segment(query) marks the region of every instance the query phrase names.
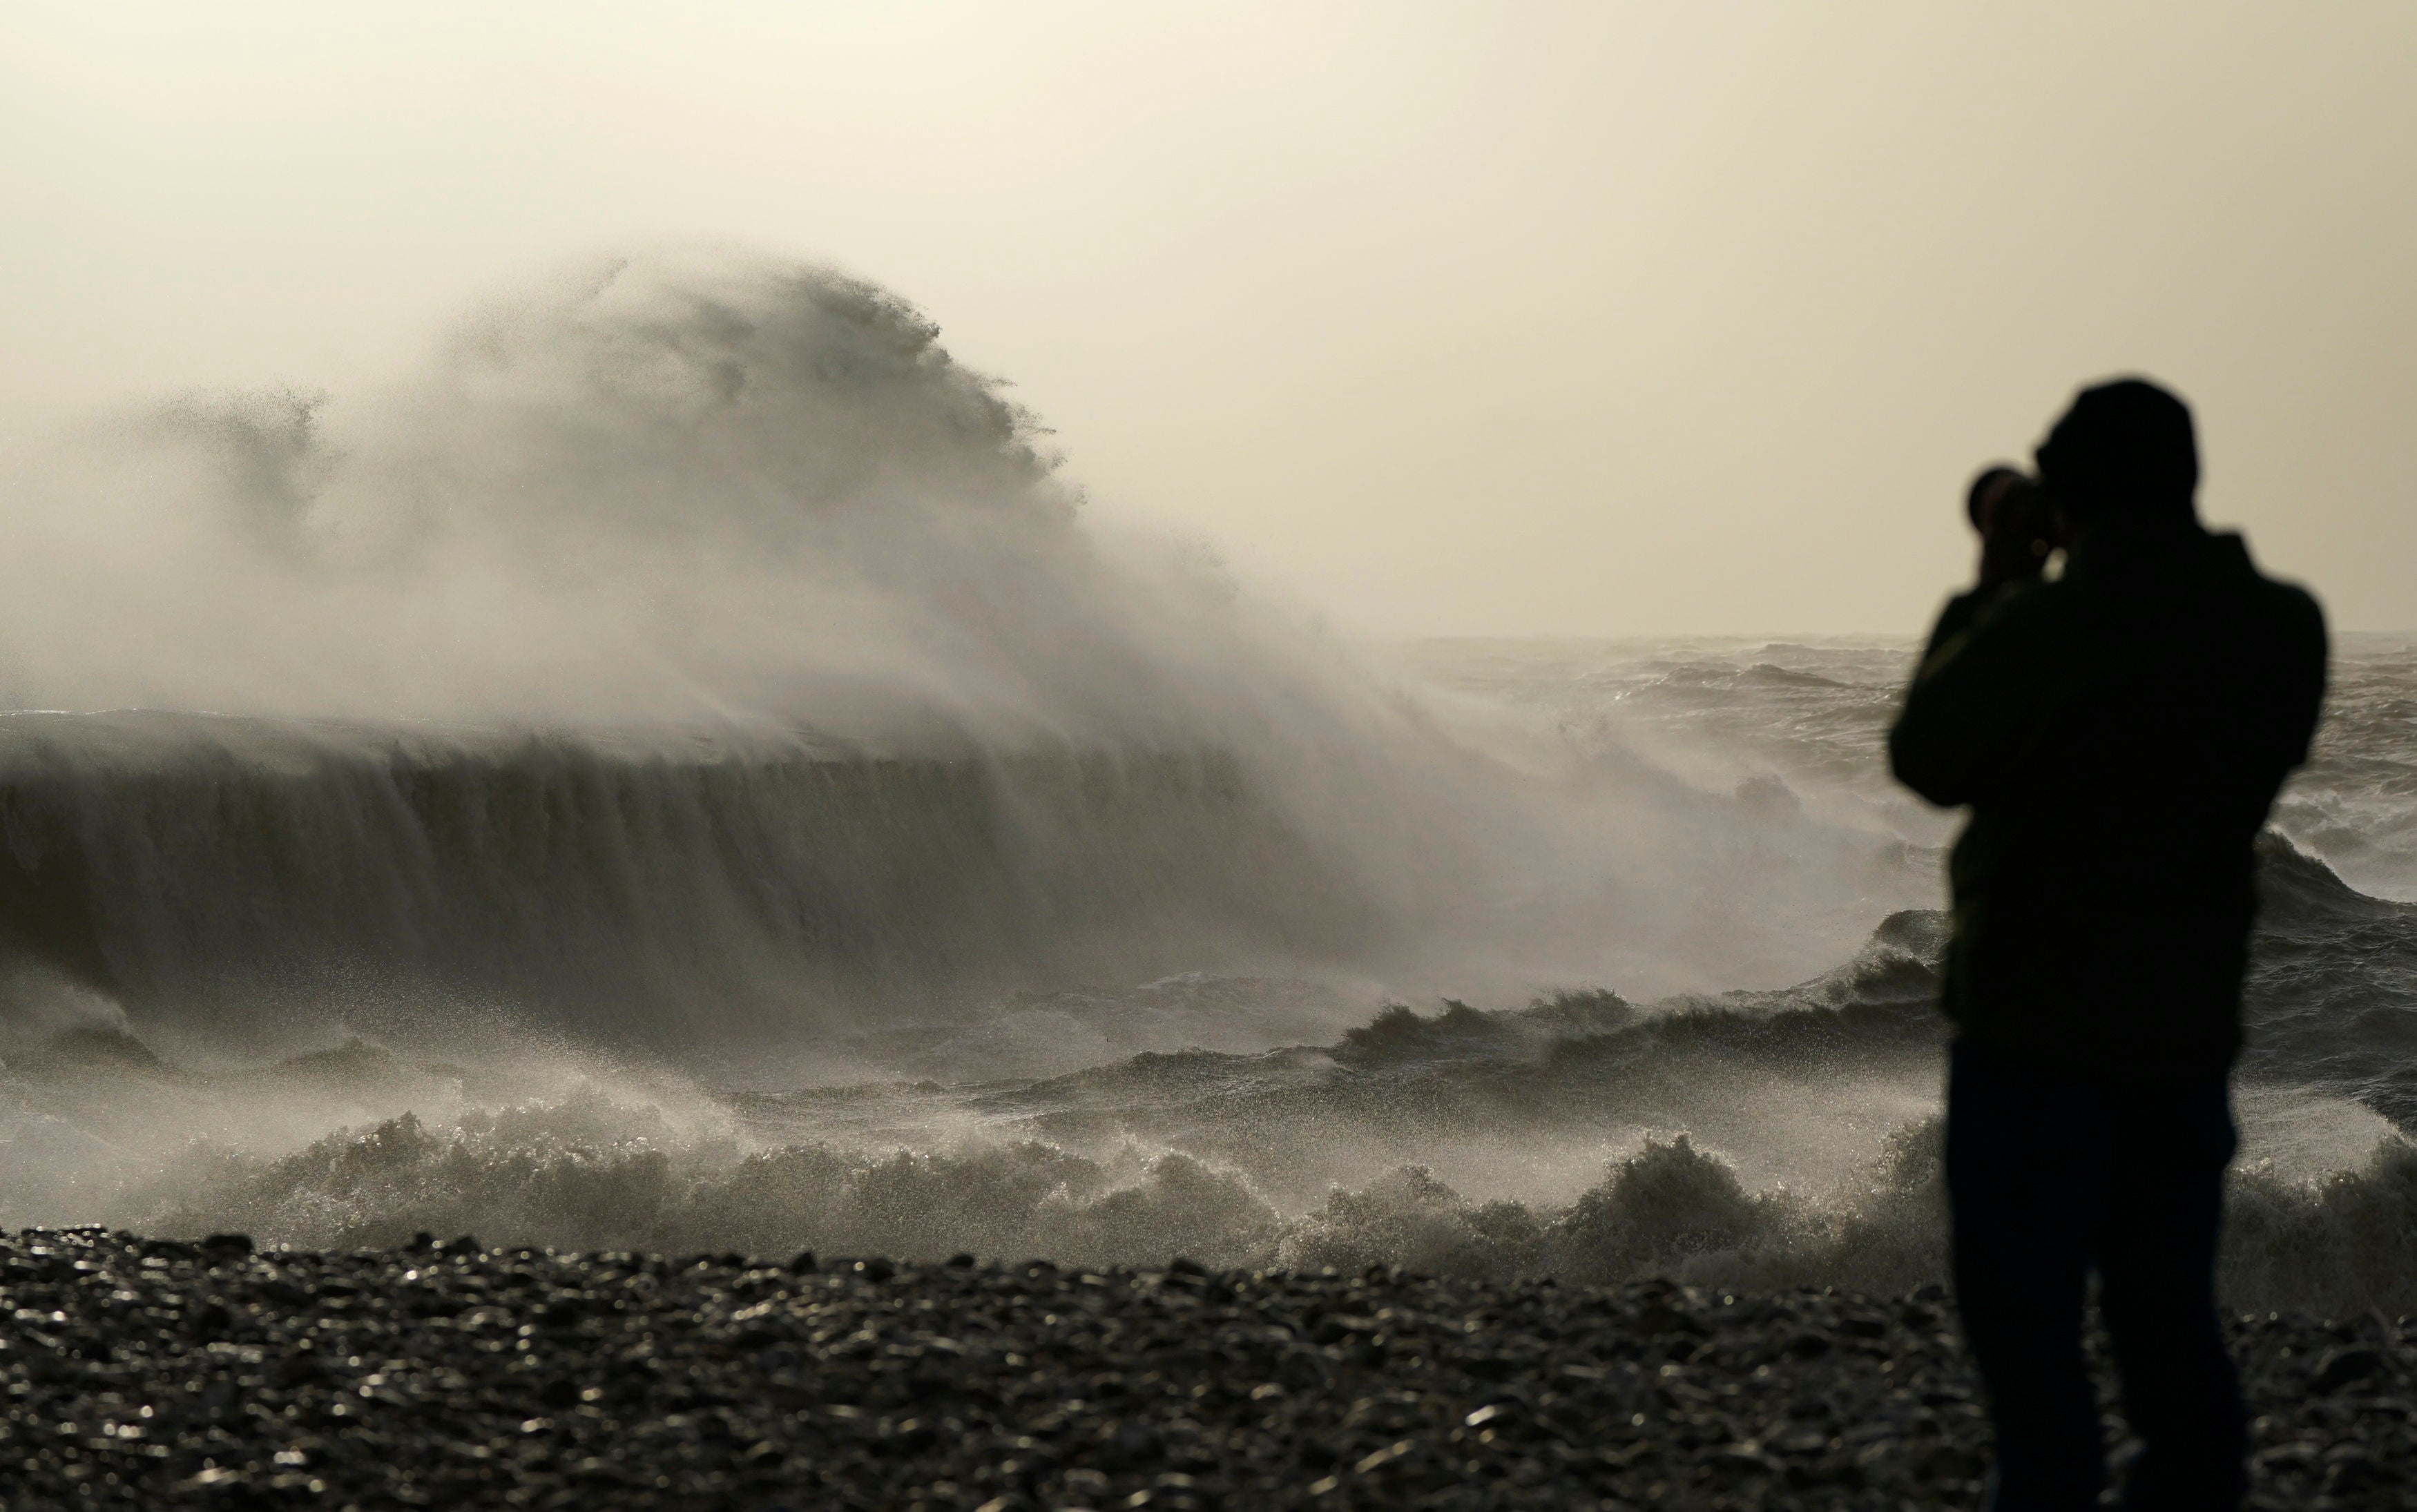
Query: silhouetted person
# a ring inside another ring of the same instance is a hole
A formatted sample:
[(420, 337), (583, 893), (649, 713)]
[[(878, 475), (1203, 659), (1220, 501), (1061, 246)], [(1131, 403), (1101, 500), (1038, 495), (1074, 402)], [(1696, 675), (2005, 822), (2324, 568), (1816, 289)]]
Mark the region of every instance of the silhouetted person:
[[(1949, 863), (1954, 916), (1942, 1005), (1955, 1028), (1949, 1075), (1946, 1156), (1958, 1303), (1989, 1397), (1999, 1442), (1992, 1504), (2000, 1512), (2094, 1507), (2105, 1473), (2095, 1399), (2081, 1350), (2085, 1286), (2094, 1268), (2132, 1427), (2144, 1442), (2123, 1504), (2131, 1508), (2230, 1509), (2242, 1497), (2244, 1433), (2237, 1381), (2214, 1309), (2213, 1277), (2224, 1172), (2237, 1147), (2227, 1080), (2240, 1043), (2239, 1000), (2256, 898), (2252, 846), (2285, 776), (2306, 758), (2323, 693), (2327, 637), (2314, 598), (2257, 572), (2239, 537), (2207, 533), (2196, 518), (2197, 451), (2189, 410), (2159, 386), (2127, 379), (2083, 390), (2038, 449), (2038, 495), (2016, 475), (1977, 479), (1969, 506), (1984, 537), (1981, 582), (1944, 610), (1889, 740), (1893, 772), (1926, 799), (1973, 810)], [(2061, 577), (2042, 581), (2049, 539), (2068, 551)]]

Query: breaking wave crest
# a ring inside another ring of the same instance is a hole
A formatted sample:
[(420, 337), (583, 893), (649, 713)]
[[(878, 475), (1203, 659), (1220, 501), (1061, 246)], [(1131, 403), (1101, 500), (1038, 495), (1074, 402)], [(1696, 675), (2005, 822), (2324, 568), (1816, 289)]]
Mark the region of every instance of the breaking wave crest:
[[(1893, 1292), (1945, 1278), (1941, 1132), (1935, 1115), (1904, 1126), (1832, 1190), (1749, 1189), (1731, 1162), (1680, 1134), (1647, 1138), (1567, 1204), (1470, 1199), (1415, 1164), (1286, 1215), (1242, 1172), (1179, 1152), (1128, 1147), (1097, 1157), (1031, 1139), (936, 1152), (857, 1152), (820, 1142), (742, 1154), (729, 1138), (681, 1139), (657, 1112), (617, 1105), (592, 1091), (432, 1126), (410, 1114), (324, 1140), (274, 1162), (190, 1156), (149, 1191), (128, 1192), (111, 1217), (145, 1232), (196, 1236), (231, 1228), (293, 1247), (351, 1248), (475, 1230), (485, 1242), (561, 1248), (841, 1255), (1034, 1257), (1092, 1266), (1162, 1264), (1178, 1255), (1225, 1268), (1350, 1270), (1376, 1263), (1448, 1276), (1501, 1279), (1542, 1276), (1604, 1285), (1654, 1275), (1729, 1290), (1832, 1285)], [(2234, 1176), (2221, 1282), (2232, 1306), (2338, 1315), (2417, 1308), (2417, 1145), (2396, 1135), (2378, 1142), (2359, 1166), (2307, 1179), (2253, 1164)]]
[(962, 760), (867, 758), (790, 739), (648, 741), (276, 725), (156, 715), (0, 718), (0, 969), (11, 1017), (38, 1019), (61, 979), (133, 1009), (145, 1033), (228, 1037), (245, 1029), (291, 1044), (323, 1022), (394, 1036), (414, 1022), (458, 1040), (464, 1004), (507, 1008), (523, 1023), (607, 1039), (700, 1039), (811, 1024), (835, 1003), (867, 1004), (1037, 980), (1149, 975), (1171, 960), (1339, 955), (1375, 944), (1378, 923), (1327, 855), (1257, 795), (1236, 761), (1216, 751), (1040, 751)]
[(1197, 972), (1323, 971), (1454, 990), (1601, 975), (1658, 990), (1798, 976), (1925, 885), (1893, 839), (1817, 824), (1765, 793), (1709, 794), (1641, 762), (1619, 772), (1529, 738), (1458, 729), (1301, 613), (1236, 581), (1205, 551), (1088, 518), (1035, 419), (941, 347), (935, 326), (901, 298), (830, 270), (723, 261), (616, 265), (479, 315), (407, 379), (353, 396), (190, 397), (80, 432), (1, 473), (0, 1029), (121, 1010), (140, 1034), (245, 1050), (344, 1029), (441, 1045), (502, 1029), (666, 1046), (769, 1038), (1011, 990)]
[[(80, 1087), (118, 1107), (139, 1087), (181, 1126), (281, 1107), (305, 1129), (348, 1109), (402, 1108), (268, 1155), (249, 1124), (107, 1160), (72, 1150), (40, 1187), (41, 1124), (23, 1122), (0, 1214), (61, 1213), (171, 1235), (239, 1229), (265, 1242), (342, 1249), (471, 1231), (489, 1242), (563, 1248), (1044, 1258), (1084, 1265), (1158, 1264), (1178, 1255), (1221, 1267), (1300, 1270), (1383, 1264), (1454, 1276), (1613, 1283), (1653, 1274), (1728, 1289), (1835, 1284), (1889, 1293), (1944, 1278), (1944, 1230), (1935, 997), (1943, 920), (1916, 912), (1891, 917), (1850, 961), (1792, 989), (1635, 1005), (1602, 990), (1557, 993), (1518, 1010), (1388, 1008), (1322, 1047), (1141, 1054), (1064, 1074), (980, 1081), (889, 1081), (794, 1092), (712, 1095), (656, 1073), (412, 1063), (361, 1042), (228, 1080), (175, 1071), (125, 1039), (98, 1035), (18, 1090), (64, 1107)], [(2252, 992), (2259, 1054), (2243, 1080), (2244, 1158), (2233, 1174), (2221, 1279), (2234, 1306), (2332, 1313), (2417, 1308), (2417, 1144), (2383, 1114), (2407, 1117), (2395, 1084), (2346, 1061), (2333, 1091), (2317, 1085), (2339, 1048), (2288, 968), (2288, 939)], [(2369, 934), (2400, 913), (2373, 907), (2278, 841), (2269, 851), (2271, 927), (2299, 939), (2329, 914)], [(1278, 994), (1279, 983), (1159, 983), (1146, 994), (1157, 1014)], [(918, 1052), (961, 1061), (944, 1041)]]

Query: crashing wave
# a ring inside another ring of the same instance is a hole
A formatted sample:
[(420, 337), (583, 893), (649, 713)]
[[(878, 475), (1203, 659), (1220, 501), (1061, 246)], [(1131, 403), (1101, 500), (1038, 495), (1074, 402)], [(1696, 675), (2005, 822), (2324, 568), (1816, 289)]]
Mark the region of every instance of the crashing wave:
[[(1178, 1255), (1223, 1268), (1351, 1270), (1376, 1263), (1445, 1276), (1611, 1284), (1653, 1275), (1728, 1290), (1832, 1285), (1894, 1292), (1945, 1278), (1941, 1134), (1936, 1116), (1906, 1126), (1833, 1191), (1749, 1190), (1731, 1162), (1681, 1134), (1647, 1139), (1566, 1205), (1468, 1199), (1421, 1166), (1406, 1166), (1288, 1216), (1242, 1172), (1179, 1152), (1127, 1147), (1094, 1157), (1032, 1139), (938, 1151), (861, 1151), (817, 1143), (743, 1153), (730, 1137), (682, 1138), (658, 1114), (583, 1090), (558, 1102), (474, 1112), (443, 1128), (407, 1114), (267, 1162), (197, 1152), (115, 1203), (109, 1219), (153, 1233), (193, 1236), (235, 1228), (266, 1242), (326, 1249), (400, 1245), (419, 1232), (571, 1250), (860, 1254), (935, 1260), (959, 1253), (1095, 1265), (1161, 1265)], [(2417, 1144), (2394, 1135), (2355, 1166), (2311, 1181), (2254, 1164), (2234, 1174), (2221, 1281), (2231, 1306), (2333, 1314), (2417, 1307)]]

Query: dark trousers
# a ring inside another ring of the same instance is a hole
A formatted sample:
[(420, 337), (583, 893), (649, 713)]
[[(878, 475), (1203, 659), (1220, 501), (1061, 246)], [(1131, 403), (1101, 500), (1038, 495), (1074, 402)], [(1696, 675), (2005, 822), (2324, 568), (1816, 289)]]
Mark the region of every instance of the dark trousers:
[(2122, 1505), (2134, 1512), (2224, 1512), (2238, 1505), (2243, 1488), (2244, 1427), (2238, 1381), (2214, 1309), (2213, 1275), (2225, 1171), (2238, 1145), (2224, 1077), (2134, 1085), (2084, 1080), (2019, 1065), (1968, 1042), (1951, 1051), (1946, 1144), (1956, 1295), (1968, 1339), (1987, 1388), (1999, 1448), (1990, 1505), (1996, 1512), (2058, 1512), (2096, 1506), (2105, 1473), (2095, 1396), (2081, 1345), (2087, 1279), (2094, 1268), (2100, 1279), (2100, 1307), (2121, 1376), (2125, 1413), (2145, 1451), (2134, 1465)]

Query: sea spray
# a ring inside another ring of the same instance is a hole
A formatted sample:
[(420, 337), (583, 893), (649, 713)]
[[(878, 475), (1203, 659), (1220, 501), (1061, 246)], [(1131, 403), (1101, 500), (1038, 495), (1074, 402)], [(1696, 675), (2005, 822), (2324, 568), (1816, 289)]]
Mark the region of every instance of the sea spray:
[[(416, 375), (353, 395), (188, 396), (11, 461), (0, 492), (13, 549), (0, 567), (0, 1222), (86, 1221), (344, 1246), (454, 1231), (538, 1245), (980, 1254), (1325, 1269), (1382, 1263), (1476, 1277), (1676, 1275), (1719, 1285), (1912, 1285), (1939, 1272), (1936, 873), (1945, 822), (1888, 787), (1876, 751), (1908, 646), (1461, 647), (1457, 699), (1395, 673), (1197, 553), (1090, 516), (1035, 418), (945, 353), (929, 320), (881, 289), (822, 269), (714, 262), (610, 267), (480, 314)], [(2403, 1297), (2410, 1231), (2405, 1127), (2417, 1113), (2417, 909), (2386, 899), (2407, 856), (2406, 652), (2346, 645), (2345, 709), (2267, 845), (2227, 1288), (2252, 1304), (2349, 1310)]]
[(0, 970), (116, 1003), (147, 1039), (251, 1055), (358, 1031), (438, 1052), (518, 1033), (713, 1052), (1028, 991), (1193, 972), (1262, 973), (1498, 993), (1543, 980), (1616, 977), (1633, 990), (1785, 981), (1835, 956), (1884, 907), (1926, 890), (1900, 846), (1748, 794), (1710, 794), (1646, 763), (1620, 774), (1531, 741), (1513, 750), (1188, 546), (1087, 517), (1039, 421), (944, 350), (933, 322), (886, 290), (825, 268), (705, 257), (616, 263), (487, 309), (405, 377), (351, 394), (190, 395), (68, 435), (0, 475)]
[[(1473, 1280), (1547, 1277), (1601, 1285), (1658, 1274), (1728, 1290), (1832, 1285), (1900, 1292), (1944, 1275), (1943, 1180), (1936, 1088), (1940, 1034), (1923, 986), (1936, 975), (1937, 922), (1895, 917), (1847, 964), (1788, 990), (1637, 1005), (1604, 992), (1555, 994), (1521, 1010), (1389, 1008), (1324, 1047), (1140, 1055), (1072, 1074), (987, 1082), (880, 1081), (792, 1093), (719, 1094), (644, 1070), (416, 1065), (359, 1043), (231, 1079), (101, 1054), (34, 1067), (12, 1083), (29, 1106), (114, 1113), (122, 1130), (108, 1161), (68, 1149), (46, 1190), (36, 1160), (16, 1162), (1, 1222), (69, 1216), (170, 1234), (243, 1229), (265, 1242), (338, 1248), (467, 1229), (494, 1242), (595, 1248), (1043, 1257), (1092, 1265), (1162, 1263), (1178, 1254), (1219, 1266), (1347, 1271), (1376, 1263)], [(2308, 1085), (2322, 1079), (2333, 1034), (2288, 994), (2252, 999), (2264, 1051), (2241, 1093), (2245, 1155), (2233, 1177), (2223, 1282), (2235, 1306), (2339, 1312), (2410, 1306), (2417, 1216), (2417, 1145), (2371, 1108)], [(244, 1121), (284, 1109), (296, 1128), (381, 1105), (395, 1111), (272, 1156)], [(1486, 1146), (1560, 1169), (1566, 1195), (1505, 1196)], [(129, 1094), (204, 1138), (140, 1153)], [(1819, 1096), (1823, 1139), (1801, 1143), (1802, 1102)], [(2390, 1102), (2390, 1089), (2352, 1074), (2342, 1087)], [(1162, 985), (1170, 1005), (1207, 990), (1197, 982)], [(1930, 1096), (1888, 1092), (1927, 1079)]]
[[(678, 1138), (657, 1113), (581, 1090), (558, 1103), (473, 1113), (441, 1128), (406, 1114), (266, 1162), (196, 1149), (157, 1177), (118, 1193), (94, 1216), (142, 1232), (190, 1237), (236, 1229), (264, 1243), (334, 1249), (403, 1246), (416, 1233), (476, 1232), (489, 1244), (575, 1250), (732, 1251), (782, 1259), (799, 1251), (933, 1262), (959, 1253), (1100, 1266), (1162, 1266), (1178, 1256), (1221, 1268), (1355, 1271), (1374, 1264), (1475, 1281), (1537, 1278), (1607, 1286), (1656, 1275), (1731, 1292), (1827, 1286), (1897, 1293), (1945, 1278), (1944, 1209), (1936, 1117), (1893, 1133), (1878, 1155), (1830, 1191), (1748, 1190), (1729, 1160), (1681, 1135), (1648, 1138), (1566, 1206), (1471, 1199), (1413, 1166), (1287, 1216), (1241, 1173), (1180, 1153), (1127, 1147), (1088, 1157), (1037, 1140), (969, 1144), (945, 1151), (855, 1150), (821, 1143), (744, 1153), (728, 1137)], [(2379, 1141), (2355, 1168), (2298, 1179), (2255, 1164), (2234, 1175), (2220, 1281), (2228, 1306), (2337, 1315), (2417, 1308), (2417, 1144), (2396, 1135)]]

